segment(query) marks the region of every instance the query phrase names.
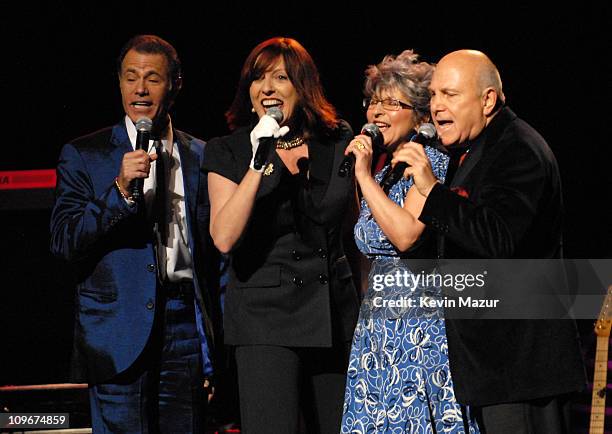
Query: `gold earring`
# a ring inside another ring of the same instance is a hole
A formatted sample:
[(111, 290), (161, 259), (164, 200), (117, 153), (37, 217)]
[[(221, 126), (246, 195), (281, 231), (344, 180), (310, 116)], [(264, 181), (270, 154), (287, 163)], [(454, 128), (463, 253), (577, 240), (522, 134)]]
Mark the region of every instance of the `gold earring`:
[(254, 107), (252, 107), (251, 110), (252, 113), (255, 113), (256, 111)]

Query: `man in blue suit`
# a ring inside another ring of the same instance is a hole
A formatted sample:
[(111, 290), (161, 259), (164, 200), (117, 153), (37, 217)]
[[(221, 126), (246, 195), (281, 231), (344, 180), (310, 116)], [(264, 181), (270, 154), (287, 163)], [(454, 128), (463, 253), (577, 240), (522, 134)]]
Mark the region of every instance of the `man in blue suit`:
[[(203, 416), (207, 401), (207, 384), (212, 371), (213, 322), (217, 315), (218, 255), (210, 240), (208, 229), (209, 217), (206, 176), (200, 172), (204, 142), (174, 128), (168, 113), (181, 86), (181, 65), (175, 50), (169, 43), (154, 35), (140, 35), (131, 39), (123, 48), (118, 59), (118, 74), (125, 117), (119, 124), (77, 139), (63, 147), (57, 169), (58, 177), (55, 206), (51, 218), (51, 251), (71, 264), (77, 284), (75, 344), (75, 379), (89, 381), (93, 432), (182, 432), (203, 432)], [(143, 116), (153, 120), (149, 150), (135, 150), (137, 132), (134, 123)], [(131, 192), (135, 179), (143, 179), (143, 201), (134, 200)]]

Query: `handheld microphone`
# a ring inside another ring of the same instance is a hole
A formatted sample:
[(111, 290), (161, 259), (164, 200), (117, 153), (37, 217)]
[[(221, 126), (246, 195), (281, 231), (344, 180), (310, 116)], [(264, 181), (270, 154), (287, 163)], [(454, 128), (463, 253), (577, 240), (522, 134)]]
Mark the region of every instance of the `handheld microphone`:
[[(263, 137), (259, 139), (259, 145), (255, 156), (253, 161), (253, 165), (256, 170), (260, 170), (265, 163), (270, 151), (270, 149), (274, 143), (276, 139), (273, 137)], [(271, 107), (266, 111), (266, 115), (272, 117), (279, 125), (282, 121), (284, 116), (280, 108), (276, 107)]]
[[(382, 134), (379, 128), (376, 124), (370, 123), (365, 123), (362, 128), (360, 134), (366, 135), (371, 138), (373, 147), (383, 147), (384, 139)], [(355, 160), (355, 156), (352, 154), (348, 154), (350, 155), (345, 156), (339, 167), (338, 175), (345, 178), (352, 169), (353, 164)]]
[[(151, 132), (153, 124), (152, 120), (146, 117), (141, 117), (135, 124), (137, 132), (135, 150), (143, 149), (143, 150), (147, 151)], [(131, 194), (134, 201), (139, 202), (143, 200), (144, 196), (143, 190), (144, 182), (144, 178), (136, 178), (132, 186)]]
[[(404, 162), (399, 162), (387, 175), (383, 180), (381, 184), (384, 192), (388, 193), (389, 189), (402, 177), (405, 170), (410, 165)], [(436, 130), (434, 125), (430, 123), (424, 123), (418, 128), (416, 136), (411, 139), (411, 141), (424, 145), (436, 137)]]

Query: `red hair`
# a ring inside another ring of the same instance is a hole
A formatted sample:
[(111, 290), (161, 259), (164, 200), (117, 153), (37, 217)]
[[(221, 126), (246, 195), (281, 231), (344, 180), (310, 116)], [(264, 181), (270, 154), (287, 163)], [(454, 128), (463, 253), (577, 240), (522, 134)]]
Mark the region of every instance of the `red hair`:
[(339, 122), (335, 108), (326, 99), (321, 85), (318, 71), (311, 56), (301, 44), (292, 38), (275, 37), (262, 42), (253, 49), (245, 61), (241, 73), (236, 94), (230, 107), (225, 114), (228, 125), (231, 130), (248, 125), (257, 119), (251, 110), (251, 104), (249, 90), (252, 82), (266, 72), (281, 56), (284, 61), (287, 74), (298, 95), (298, 102), (291, 119), (286, 122), (307, 136), (316, 131), (329, 131), (335, 129)]

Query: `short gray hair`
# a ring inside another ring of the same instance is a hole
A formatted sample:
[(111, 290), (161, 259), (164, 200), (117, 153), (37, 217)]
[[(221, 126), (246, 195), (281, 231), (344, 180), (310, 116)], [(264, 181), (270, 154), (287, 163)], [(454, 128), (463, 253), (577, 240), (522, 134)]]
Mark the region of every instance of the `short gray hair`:
[(398, 55), (386, 55), (378, 65), (369, 65), (365, 72), (366, 78), (364, 88), (364, 96), (370, 97), (384, 90), (397, 89), (409, 99), (409, 103), (413, 106), (418, 117), (422, 120), (430, 115), (430, 96), (428, 87), (434, 70), (434, 66), (426, 62), (419, 61), (419, 55), (411, 50), (406, 50)]

